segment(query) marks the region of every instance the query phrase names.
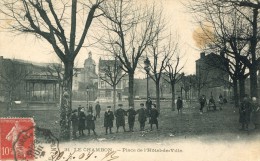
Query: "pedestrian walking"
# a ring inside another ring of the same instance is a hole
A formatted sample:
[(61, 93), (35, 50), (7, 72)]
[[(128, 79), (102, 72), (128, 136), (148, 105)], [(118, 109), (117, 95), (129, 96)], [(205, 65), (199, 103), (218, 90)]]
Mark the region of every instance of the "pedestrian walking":
[(115, 112), (116, 122), (117, 131), (116, 131), (118, 134), (119, 127), (122, 126), (124, 131), (125, 132), (126, 132), (125, 127), (125, 120), (126, 112), (123, 108), (122, 110), (123, 105), (122, 104), (118, 104), (118, 108), (119, 107)]
[(112, 111), (111, 110), (111, 106), (107, 106), (107, 109), (104, 115), (104, 126), (106, 129), (106, 136), (108, 133), (108, 128), (111, 135), (112, 133), (112, 129), (113, 125), (114, 115)]
[(156, 110), (156, 105), (154, 104), (153, 103), (150, 115), (149, 124), (150, 122), (151, 132), (153, 129), (153, 124), (155, 124), (158, 131), (158, 119), (157, 119), (159, 115), (159, 113), (157, 109)]
[(151, 99), (152, 98), (148, 97), (145, 105), (146, 105), (146, 109), (149, 116), (150, 115), (151, 107), (152, 109), (152, 104), (153, 104)]
[(205, 95), (202, 95), (199, 100), (200, 104), (200, 114), (204, 113), (203, 112), (203, 109), (206, 103), (206, 99)]
[(75, 110), (72, 111), (71, 118), (70, 119), (72, 127), (72, 138), (73, 140), (77, 138), (77, 135), (76, 134), (78, 130), (79, 124), (78, 126), (79, 122), (76, 108)]
[(79, 132), (79, 136), (84, 136), (85, 134), (84, 135), (84, 130), (86, 127), (85, 126), (86, 116), (84, 112), (84, 110), (82, 107), (79, 113), (79, 117), (78, 115), (79, 119), (79, 125), (78, 123), (79, 127), (78, 125)]
[(178, 114), (181, 113), (182, 115), (183, 102), (181, 98), (179, 96), (176, 103), (177, 105)]
[(145, 126), (145, 123), (147, 119), (147, 110), (145, 108), (143, 103), (141, 103), (140, 106), (141, 108), (137, 110), (138, 116), (138, 120), (140, 124), (140, 131), (143, 131)]
[(255, 130), (256, 129), (259, 127), (260, 121), (260, 115), (259, 117), (260, 113), (259, 103), (258, 105), (256, 97), (252, 97), (252, 109), (251, 120), (254, 125)]
[(101, 107), (99, 103), (99, 102), (98, 100), (95, 107), (96, 117), (96, 118), (100, 118)]
[(247, 130), (248, 132), (248, 125), (250, 121), (250, 118), (252, 106), (250, 100), (246, 94), (240, 106), (239, 113), (240, 114), (239, 121), (240, 122), (242, 126), (241, 130)]
[(89, 109), (88, 114), (86, 117), (86, 125), (87, 123), (86, 128), (88, 131), (88, 135), (90, 135), (90, 130), (92, 130), (94, 135), (96, 135), (95, 128), (95, 122), (96, 118), (90, 110)]
[(137, 114), (133, 107), (134, 106), (130, 106), (128, 110), (127, 111), (128, 118), (129, 130), (131, 132), (133, 132), (134, 125), (135, 119), (135, 115)]

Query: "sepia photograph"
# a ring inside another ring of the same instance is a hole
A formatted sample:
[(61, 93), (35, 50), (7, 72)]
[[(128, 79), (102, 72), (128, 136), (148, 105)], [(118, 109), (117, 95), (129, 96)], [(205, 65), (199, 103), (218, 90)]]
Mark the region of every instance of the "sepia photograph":
[(260, 161), (260, 84), (260, 28), (260, 0), (95, 0), (1, 0), (0, 5), (0, 161), (110, 161), (114, 160), (123, 161), (220, 161)]

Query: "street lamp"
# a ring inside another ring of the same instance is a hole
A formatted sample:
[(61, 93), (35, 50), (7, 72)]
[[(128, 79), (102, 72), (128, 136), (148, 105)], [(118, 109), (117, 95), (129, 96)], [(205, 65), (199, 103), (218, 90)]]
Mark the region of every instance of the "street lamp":
[(89, 87), (87, 85), (86, 89), (87, 95), (87, 109), (89, 105), (88, 101), (89, 103)]
[(151, 66), (150, 61), (147, 56), (144, 62), (144, 68), (146, 72), (147, 76), (147, 99), (148, 101), (149, 93), (149, 84), (148, 79), (150, 68), (150, 64)]

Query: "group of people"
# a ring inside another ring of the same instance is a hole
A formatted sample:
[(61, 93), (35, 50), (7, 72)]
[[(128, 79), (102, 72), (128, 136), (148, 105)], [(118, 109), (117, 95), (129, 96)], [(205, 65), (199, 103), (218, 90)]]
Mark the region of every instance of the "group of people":
[(245, 130), (248, 131), (248, 126), (250, 122), (250, 121), (254, 124), (254, 128), (257, 129), (259, 125), (259, 105), (258, 105), (256, 97), (252, 97), (252, 99), (249, 98), (246, 94), (240, 106), (239, 111), (239, 121), (241, 124), (241, 130)]
[[(114, 113), (111, 109), (111, 106), (107, 106), (106, 110), (104, 114), (104, 124), (106, 136), (109, 133), (113, 133), (112, 130), (114, 123), (113, 123), (115, 118), (116, 122), (116, 130), (117, 134), (119, 132), (119, 128), (122, 127), (124, 131), (125, 132), (126, 132), (125, 123), (125, 119), (126, 115), (128, 118), (129, 132), (133, 132), (135, 122), (135, 118), (137, 114), (138, 115), (138, 119), (140, 126), (140, 131), (144, 131), (146, 121), (149, 119), (149, 124), (152, 131), (154, 123), (156, 126), (157, 131), (158, 129), (158, 119), (159, 113), (157, 109), (156, 110), (156, 105), (152, 103), (151, 98), (147, 98), (149, 99), (146, 102), (146, 106), (144, 106), (144, 103), (140, 103), (140, 108), (136, 111), (131, 105), (128, 110), (123, 109), (123, 104), (118, 104), (118, 108)], [(79, 132), (79, 136), (84, 136), (84, 130), (87, 129), (88, 131), (88, 135), (90, 135), (90, 131), (93, 131), (94, 135), (96, 135), (95, 128), (95, 124), (96, 118), (100, 118), (100, 114), (101, 108), (99, 104), (99, 102), (98, 101), (96, 106), (95, 107), (96, 113), (94, 116), (93, 111), (93, 107), (89, 105), (87, 112), (87, 116), (84, 111), (85, 111), (83, 107), (79, 106), (77, 110), (73, 110), (70, 118), (72, 127), (73, 139), (77, 138), (77, 131)]]
[[(204, 113), (203, 112), (203, 110), (204, 108), (206, 104), (207, 106), (207, 102), (206, 97), (207, 96), (203, 95), (199, 98), (200, 108), (200, 114)], [(213, 97), (214, 96), (211, 96), (208, 103), (208, 109), (210, 109), (212, 107), (214, 111), (217, 110), (216, 102), (215, 101)], [(224, 103), (227, 103), (226, 97), (225, 99), (220, 93), (218, 101), (219, 103), (219, 110), (222, 110), (222, 107)]]
[(104, 126), (106, 129), (106, 134), (108, 134), (108, 129), (110, 134), (111, 132), (112, 134), (113, 122), (115, 117), (116, 123), (116, 130), (117, 134), (119, 132), (119, 128), (122, 127), (124, 131), (125, 132), (126, 132), (125, 125), (125, 116), (128, 116), (128, 120), (129, 130), (131, 132), (133, 132), (135, 120), (135, 116), (138, 115), (138, 119), (140, 126), (140, 131), (143, 131), (148, 117), (150, 125), (152, 131), (153, 129), (153, 124), (155, 124), (157, 129), (158, 129), (158, 119), (159, 113), (155, 106), (155, 104), (151, 104), (151, 108), (148, 103), (146, 107), (145, 108), (144, 103), (141, 103), (140, 105), (140, 109), (136, 110), (131, 106), (130, 106), (128, 110), (124, 110), (122, 107), (124, 106), (122, 104), (118, 104), (118, 109), (117, 109), (114, 114), (112, 110), (111, 112), (111, 106), (107, 106), (107, 110), (105, 111), (104, 118)]

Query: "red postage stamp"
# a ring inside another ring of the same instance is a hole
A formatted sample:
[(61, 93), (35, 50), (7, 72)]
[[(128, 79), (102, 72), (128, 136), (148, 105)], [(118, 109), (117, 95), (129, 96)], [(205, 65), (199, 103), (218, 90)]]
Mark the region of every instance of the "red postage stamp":
[(1, 150), (0, 155), (0, 160), (34, 160), (34, 137), (35, 139), (34, 130), (34, 123), (33, 119), (29, 118), (0, 118), (0, 146)]

